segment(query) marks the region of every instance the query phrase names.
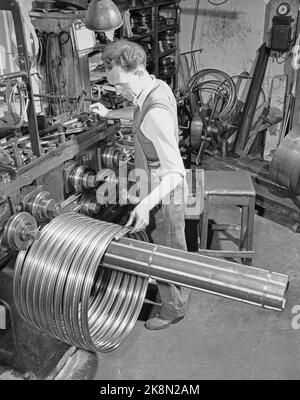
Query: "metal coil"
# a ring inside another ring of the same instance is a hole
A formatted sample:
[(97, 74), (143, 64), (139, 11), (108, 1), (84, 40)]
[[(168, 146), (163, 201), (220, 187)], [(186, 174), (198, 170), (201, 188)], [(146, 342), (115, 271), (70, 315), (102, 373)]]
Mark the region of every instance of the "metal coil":
[(121, 163), (127, 160), (130, 155), (128, 152), (121, 151), (115, 147), (113, 146), (107, 146), (101, 155), (101, 160), (105, 168), (111, 169), (113, 170), (119, 167), (120, 163)]
[[(198, 72), (191, 77), (187, 83), (187, 89), (190, 96), (196, 96), (197, 92), (210, 91), (213, 93), (213, 102), (215, 107), (221, 98), (224, 100), (224, 104), (222, 106), (220, 110), (215, 110), (215, 118), (219, 119), (221, 122), (225, 122), (231, 119), (233, 113), (235, 109), (237, 100), (236, 89), (234, 82), (228, 74), (220, 70), (212, 69), (205, 69)], [(212, 79), (208, 80), (207, 77), (214, 77), (213, 81)]]
[[(134, 326), (144, 301), (148, 280), (144, 278), (102, 267), (100, 263), (107, 247), (114, 238), (119, 238), (130, 235), (127, 228), (117, 225), (100, 221), (75, 213), (66, 213), (54, 219), (42, 229), (40, 240), (35, 241), (28, 250), (20, 252), (17, 259), (14, 278), (14, 294), (17, 309), (23, 318), (36, 328), (62, 341), (86, 350), (105, 352), (111, 351), (120, 345), (127, 337)], [(143, 232), (132, 238), (147, 241), (147, 237)]]

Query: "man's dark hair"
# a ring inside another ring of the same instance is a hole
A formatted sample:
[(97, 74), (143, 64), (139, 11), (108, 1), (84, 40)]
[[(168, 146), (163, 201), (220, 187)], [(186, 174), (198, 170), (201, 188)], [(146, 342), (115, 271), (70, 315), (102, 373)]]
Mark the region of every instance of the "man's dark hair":
[(115, 65), (121, 66), (125, 71), (129, 72), (134, 70), (140, 65), (146, 66), (146, 54), (142, 46), (136, 43), (123, 39), (109, 44), (104, 48), (103, 55), (103, 59), (104, 65), (107, 70), (111, 70)]

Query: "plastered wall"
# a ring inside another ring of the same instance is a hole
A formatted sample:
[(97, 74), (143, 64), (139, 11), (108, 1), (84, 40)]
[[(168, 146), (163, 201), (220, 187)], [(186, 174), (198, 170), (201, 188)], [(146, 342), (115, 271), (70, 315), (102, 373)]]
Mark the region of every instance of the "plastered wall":
[[(203, 48), (203, 52), (197, 60), (201, 69), (204, 68), (215, 68), (222, 69), (231, 75), (241, 72), (242, 70), (251, 68), (258, 47), (262, 44), (264, 27), (265, 7), (265, 0), (228, 0), (224, 5), (218, 6), (213, 6), (206, 0), (200, 0), (194, 49)], [(189, 51), (191, 47), (191, 38), (196, 0), (185, 0), (181, 2), (181, 28), (180, 41), (181, 51)]]
[[(263, 39), (265, 8), (265, 0), (228, 0), (224, 5), (218, 6), (213, 6), (206, 0), (200, 0), (200, 2), (194, 48), (203, 48), (204, 50), (198, 61), (201, 68), (216, 67), (225, 71), (232, 75), (238, 73), (242, 70), (251, 68), (257, 49), (261, 44)], [(181, 2), (181, 32), (180, 39), (181, 51), (188, 51), (191, 47), (191, 39), (195, 5), (197, 0), (185, 0)]]

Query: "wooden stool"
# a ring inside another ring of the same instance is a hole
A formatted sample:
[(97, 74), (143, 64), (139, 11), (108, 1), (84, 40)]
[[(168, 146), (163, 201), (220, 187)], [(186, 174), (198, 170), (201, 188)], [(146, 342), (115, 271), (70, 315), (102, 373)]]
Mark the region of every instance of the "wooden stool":
[[(255, 205), (255, 199), (256, 193), (252, 181), (251, 176), (248, 172), (240, 171), (204, 171), (204, 207), (202, 215), (202, 220), (199, 225), (200, 247), (199, 252), (214, 257), (235, 258), (233, 257), (241, 258), (246, 263), (251, 265), (254, 253), (253, 248), (254, 219)], [(211, 205), (232, 205), (241, 207), (241, 221), (239, 225), (234, 224), (216, 225), (212, 228), (215, 230), (226, 230), (234, 227), (240, 229), (240, 236), (239, 251), (207, 250), (208, 225), (209, 211)]]

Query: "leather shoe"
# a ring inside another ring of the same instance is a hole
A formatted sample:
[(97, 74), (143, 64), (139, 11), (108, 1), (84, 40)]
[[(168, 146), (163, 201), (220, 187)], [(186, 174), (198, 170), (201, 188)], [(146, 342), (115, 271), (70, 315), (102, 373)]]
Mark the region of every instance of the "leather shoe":
[(177, 323), (178, 322), (184, 318), (184, 316), (178, 317), (171, 320), (169, 319), (165, 319), (159, 315), (157, 315), (157, 316), (150, 319), (145, 323), (145, 327), (150, 330), (159, 330), (164, 329), (168, 327), (173, 324)]

